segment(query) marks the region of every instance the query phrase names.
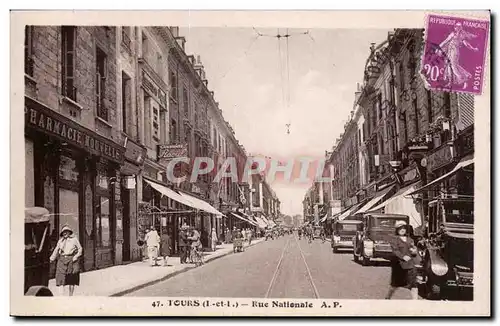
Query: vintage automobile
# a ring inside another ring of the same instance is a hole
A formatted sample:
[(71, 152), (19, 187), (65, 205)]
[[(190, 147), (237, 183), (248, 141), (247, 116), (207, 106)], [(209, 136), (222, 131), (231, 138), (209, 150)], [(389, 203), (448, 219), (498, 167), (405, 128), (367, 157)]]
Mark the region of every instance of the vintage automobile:
[(429, 217), (427, 229), (424, 233), (424, 240), (420, 242), (424, 247), (424, 253), (421, 274), (426, 294), (429, 299), (441, 299), (456, 295), (462, 299), (472, 298), (474, 266), (473, 262), (474, 244), (473, 234), (474, 220), (473, 213), (474, 205), (473, 198), (439, 198), (429, 202)]
[(334, 223), (333, 228), (331, 246), (334, 253), (338, 252), (339, 249), (353, 249), (353, 244), (355, 235), (357, 231), (362, 231), (363, 227), (363, 223), (361, 221), (351, 220), (342, 220)]
[(362, 265), (366, 266), (370, 264), (373, 259), (385, 259), (390, 260), (393, 256), (390, 240), (394, 236), (395, 228), (395, 223), (398, 221), (405, 221), (408, 225), (409, 221), (409, 217), (407, 215), (375, 213), (368, 212), (363, 215), (363, 228), (361, 231), (357, 231), (354, 240), (353, 258), (355, 262), (361, 262)]
[(319, 238), (321, 238), (321, 233), (323, 229), (323, 227), (321, 226), (314, 226), (313, 229), (313, 237), (314, 239)]

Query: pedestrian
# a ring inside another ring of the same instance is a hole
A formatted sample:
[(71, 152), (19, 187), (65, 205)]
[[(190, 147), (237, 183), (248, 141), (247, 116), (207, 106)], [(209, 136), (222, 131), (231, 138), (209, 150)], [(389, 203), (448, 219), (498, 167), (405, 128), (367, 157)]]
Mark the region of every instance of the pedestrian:
[(150, 231), (146, 234), (145, 240), (148, 252), (148, 256), (150, 265), (152, 266), (156, 266), (157, 264), (157, 259), (158, 257), (160, 244), (161, 240), (154, 226), (152, 226)]
[(216, 230), (215, 228), (212, 228), (211, 237), (211, 250), (214, 251), (216, 250), (216, 247), (218, 239), (217, 235)]
[(394, 256), (391, 262), (391, 283), (386, 298), (390, 300), (397, 288), (402, 287), (410, 289), (412, 299), (417, 300), (418, 296), (417, 271), (415, 265), (419, 263), (418, 252), (413, 240), (409, 237), (408, 230), (408, 226), (405, 221), (397, 221), (395, 224), (395, 237), (391, 240), (391, 245)]
[(231, 241), (231, 233), (229, 229), (230, 228), (226, 228), (225, 241), (226, 245), (227, 244), (231, 243), (232, 239)]
[(180, 263), (183, 264), (187, 263), (187, 259), (188, 241), (187, 226), (183, 225), (180, 230), (179, 235), (180, 258)]
[(252, 230), (250, 228), (248, 231), (248, 239), (249, 245), (251, 245), (253, 234)]
[(168, 266), (168, 259), (170, 255), (171, 251), (171, 245), (170, 236), (165, 232), (159, 237), (161, 238), (160, 253), (161, 257), (163, 257), (163, 266)]
[(147, 261), (149, 259), (148, 256), (148, 249), (145, 242), (146, 235), (149, 233), (150, 229), (151, 228), (147, 227), (146, 228), (144, 232), (144, 233), (141, 238), (142, 238), (142, 245), (141, 245), (143, 261)]
[(80, 270), (79, 259), (82, 255), (83, 249), (77, 237), (75, 237), (72, 229), (67, 225), (62, 228), (60, 234), (60, 238), (57, 243), (55, 248), (50, 257), (50, 261), (53, 262), (57, 260), (55, 276), (56, 281), (56, 285), (60, 290), (60, 294), (64, 296), (64, 287), (68, 285), (69, 291), (69, 296), (73, 296), (75, 284), (78, 287), (80, 283)]
[(190, 247), (191, 252), (190, 253), (190, 262), (192, 263), (196, 262), (193, 259), (192, 254), (196, 252), (200, 252), (202, 244), (201, 243), (201, 235), (199, 231), (194, 228), (192, 228), (190, 236), (189, 235), (188, 240), (191, 242)]

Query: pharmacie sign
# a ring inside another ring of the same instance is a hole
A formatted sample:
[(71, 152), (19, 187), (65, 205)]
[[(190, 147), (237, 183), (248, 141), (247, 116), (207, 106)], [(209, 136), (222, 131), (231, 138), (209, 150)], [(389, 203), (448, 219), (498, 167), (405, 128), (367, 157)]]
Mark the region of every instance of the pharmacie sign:
[(108, 159), (115, 162), (122, 163), (124, 158), (124, 154), (125, 148), (94, 132), (82, 126), (33, 100), (26, 98), (25, 113), (25, 128), (31, 128), (37, 130), (71, 144), (84, 149), (91, 153)]

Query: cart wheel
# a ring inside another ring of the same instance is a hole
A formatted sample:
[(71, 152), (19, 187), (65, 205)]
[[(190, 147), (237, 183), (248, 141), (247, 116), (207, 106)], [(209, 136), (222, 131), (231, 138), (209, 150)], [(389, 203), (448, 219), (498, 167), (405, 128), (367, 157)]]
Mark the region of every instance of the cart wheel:
[(27, 296), (53, 296), (53, 294), (48, 287), (42, 286), (31, 286), (25, 294)]

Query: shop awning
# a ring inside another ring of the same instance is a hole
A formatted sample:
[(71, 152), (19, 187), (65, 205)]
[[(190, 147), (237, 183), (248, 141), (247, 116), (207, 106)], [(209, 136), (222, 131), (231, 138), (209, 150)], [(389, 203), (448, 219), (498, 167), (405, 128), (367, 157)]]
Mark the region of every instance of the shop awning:
[(165, 186), (155, 182), (145, 179), (143, 180), (148, 184), (154, 189), (163, 195), (168, 197), (184, 205), (191, 207), (196, 208), (194, 204), (187, 198), (173, 190)]
[(255, 218), (259, 227), (263, 229), (265, 229), (266, 228), (268, 224), (262, 219), (259, 217), (255, 216)]
[(474, 164), (474, 159), (473, 155), (470, 155), (465, 157), (457, 164), (453, 170), (434, 180), (429, 183), (410, 193), (406, 194), (408, 196), (415, 195), (413, 194), (419, 193), (445, 180), (451, 176), (452, 175), (456, 173), (461, 169), (466, 167), (472, 164)]
[(202, 210), (211, 214), (214, 214), (216, 218), (221, 218), (226, 215), (223, 214), (208, 203), (202, 200), (190, 195), (186, 193), (181, 193), (182, 197), (187, 197), (189, 201), (193, 202), (196, 205), (195, 208)]
[(189, 195), (185, 193), (179, 193), (165, 186), (155, 182), (145, 179), (143, 180), (150, 185), (154, 189), (159, 192), (163, 195), (168, 197), (184, 205), (213, 214), (215, 214), (217, 218), (221, 218), (224, 215), (209, 204), (195, 197)]
[(387, 206), (394, 201), (402, 197), (406, 196), (410, 193), (414, 191), (420, 184), (420, 182), (419, 182), (412, 185), (410, 185), (399, 190), (398, 192), (388, 199), (370, 210), (371, 211), (375, 211), (383, 208)]
[(355, 213), (363, 213), (368, 211), (381, 200), (386, 196), (388, 192), (392, 190), (395, 187), (393, 186), (389, 186), (388, 188), (381, 191), (377, 192), (377, 194), (360, 209)]
[(345, 219), (349, 216), (353, 214), (361, 205), (361, 203), (359, 203), (355, 205), (342, 212), (337, 214), (338, 216), (338, 220), (341, 221)]
[(237, 218), (243, 221), (253, 225), (256, 226), (258, 226), (259, 225), (255, 222), (248, 219), (241, 215), (239, 214), (241, 213), (231, 212), (232, 215)]
[(421, 226), (421, 214), (414, 203), (412, 198), (406, 197), (408, 193), (412, 192), (420, 186), (420, 182), (414, 184), (401, 189), (393, 196), (388, 199), (374, 208), (370, 209), (370, 211), (376, 211), (384, 208), (384, 213), (402, 214), (407, 215), (410, 219), (409, 224), (415, 228)]

